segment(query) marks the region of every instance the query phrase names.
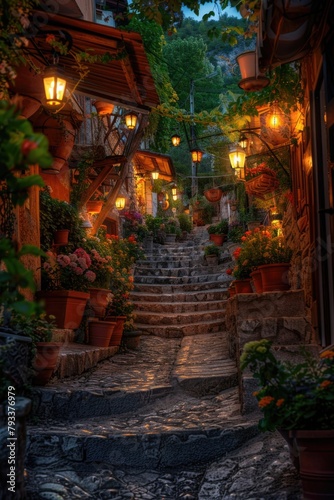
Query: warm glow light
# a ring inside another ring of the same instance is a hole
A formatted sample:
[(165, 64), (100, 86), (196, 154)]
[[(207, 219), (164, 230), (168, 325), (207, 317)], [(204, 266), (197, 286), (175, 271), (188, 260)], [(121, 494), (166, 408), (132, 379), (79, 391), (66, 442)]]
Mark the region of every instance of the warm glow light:
[(172, 190), (172, 194), (174, 197), (177, 193), (177, 191), (176, 187), (173, 187)]
[(175, 202), (178, 198), (178, 196), (177, 195), (173, 195), (173, 199)]
[(116, 200), (115, 205), (118, 210), (120, 210), (124, 209), (125, 205), (125, 197), (118, 197)]
[(131, 113), (127, 113), (124, 117), (125, 119), (125, 123), (128, 129), (132, 130), (136, 127), (137, 121), (137, 116), (135, 113), (129, 112)]
[(152, 175), (152, 179), (155, 180), (157, 180), (159, 177), (159, 172), (157, 171), (153, 171), (151, 175)]
[(52, 108), (56, 108), (60, 106), (64, 101), (66, 86), (67, 83), (63, 73), (57, 66), (49, 66), (44, 72), (44, 76), (43, 78), (45, 95), (46, 101), (46, 105)]
[(246, 154), (244, 150), (238, 145), (237, 145), (230, 147), (229, 157), (231, 165), (233, 169), (244, 169), (245, 160), (246, 158)]
[(243, 133), (240, 137), (238, 142), (240, 146), (242, 149), (246, 149), (246, 148), (248, 144), (248, 139)]
[(280, 107), (278, 106), (277, 102), (274, 102), (270, 107), (269, 112), (268, 110), (266, 121), (267, 119), (267, 126), (274, 130), (277, 130), (282, 124), (284, 120), (284, 114)]
[(199, 163), (201, 161), (203, 154), (204, 153), (200, 150), (198, 149), (194, 149), (189, 152), (191, 152), (192, 160), (195, 163)]
[(174, 134), (171, 138), (172, 143), (175, 147), (179, 146), (181, 141), (181, 137), (177, 134)]

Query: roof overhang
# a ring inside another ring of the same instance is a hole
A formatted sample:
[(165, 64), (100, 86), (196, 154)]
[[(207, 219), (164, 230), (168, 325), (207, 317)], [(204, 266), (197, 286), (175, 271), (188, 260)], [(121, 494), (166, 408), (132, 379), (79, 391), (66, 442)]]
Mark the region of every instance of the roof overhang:
[[(28, 54), (35, 64), (43, 70), (51, 56), (51, 46), (46, 41), (46, 34), (64, 32), (70, 35), (73, 44), (71, 52), (78, 53), (82, 51), (92, 55), (99, 55), (110, 54), (114, 59), (107, 63), (97, 62), (93, 63), (89, 62), (84, 63), (88, 70), (88, 74), (80, 80), (78, 67), (72, 55), (59, 55), (59, 65), (63, 67), (72, 85), (76, 85), (75, 92), (97, 99), (111, 102), (121, 107), (134, 110), (143, 113), (148, 113), (151, 109), (159, 104), (159, 100), (141, 36), (137, 33), (125, 31), (91, 22), (59, 15), (48, 13), (46, 24), (41, 22), (37, 33), (32, 37), (27, 50)], [(35, 12), (37, 16), (41, 12)]]
[(301, 59), (314, 50), (318, 44), (324, 28), (331, 2), (331, 0), (322, 0), (321, 2), (314, 0), (262, 0), (259, 22), (259, 28), (257, 42), (257, 47), (260, 72), (274, 67)]
[(144, 150), (139, 150), (135, 153), (133, 161), (138, 174), (150, 174), (154, 171), (159, 171), (159, 178), (168, 181), (172, 181), (176, 176), (175, 168), (174, 167), (173, 162), (170, 156)]

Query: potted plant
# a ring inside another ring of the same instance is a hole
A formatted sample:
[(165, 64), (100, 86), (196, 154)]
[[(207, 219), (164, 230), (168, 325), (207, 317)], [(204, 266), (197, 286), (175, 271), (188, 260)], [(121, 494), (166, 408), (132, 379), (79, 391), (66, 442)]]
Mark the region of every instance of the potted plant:
[(274, 235), (268, 240), (268, 244), (264, 256), (264, 263), (257, 266), (257, 269), (261, 272), (262, 287), (264, 292), (279, 291), (284, 291), (290, 289), (289, 277), (290, 263), (292, 256), (292, 250), (287, 245), (283, 237)]
[(275, 171), (268, 167), (266, 163), (262, 162), (260, 165), (251, 168), (247, 168), (245, 172), (245, 176), (246, 180), (245, 187), (247, 193), (261, 198), (267, 193), (272, 192), (276, 190), (279, 184)]
[(51, 252), (47, 252), (46, 258), (42, 266), (42, 291), (37, 292), (37, 297), (44, 301), (46, 313), (55, 317), (55, 322), (59, 328), (67, 328), (74, 329), (78, 328), (81, 322), (86, 304), (89, 298), (88, 287), (95, 281), (96, 275), (90, 268), (91, 264), (91, 260), (86, 251), (82, 248), (78, 248), (74, 252), (67, 254), (61, 254), (57, 255)]
[(222, 219), (219, 223), (211, 225), (207, 228), (207, 230), (210, 236), (210, 240), (214, 242), (217, 245), (221, 246), (225, 240), (226, 236), (228, 233), (228, 228), (229, 228), (227, 219)]
[(254, 394), (263, 415), (259, 422), (260, 431), (270, 431), (279, 430), (290, 444), (296, 444), (299, 457), (300, 471), (305, 498), (331, 498), (334, 488), (334, 350), (326, 350), (315, 357), (306, 350), (301, 352), (302, 358), (300, 362), (279, 361), (272, 351), (272, 342), (266, 339), (259, 341), (249, 342), (244, 347), (240, 362), (240, 366), (242, 370), (249, 368), (258, 382), (259, 388)]
[(177, 235), (180, 235), (181, 233), (178, 219), (170, 216), (164, 224), (165, 239), (165, 243), (169, 244), (171, 243), (175, 243)]
[(205, 190), (203, 194), (208, 201), (212, 203), (217, 203), (221, 198), (223, 194), (223, 191), (218, 187), (213, 187)]
[(206, 261), (209, 265), (217, 265), (218, 263), (219, 258), (220, 254), (220, 250), (218, 246), (214, 244), (212, 244), (204, 247), (204, 253)]
[(234, 288), (236, 293), (252, 293), (253, 291), (251, 285), (250, 272), (251, 274), (252, 269), (249, 264), (248, 261), (243, 259), (241, 255), (242, 248), (238, 247), (233, 253), (233, 256), (235, 260), (236, 264), (233, 270), (228, 269), (226, 274), (231, 274), (235, 277), (234, 284)]

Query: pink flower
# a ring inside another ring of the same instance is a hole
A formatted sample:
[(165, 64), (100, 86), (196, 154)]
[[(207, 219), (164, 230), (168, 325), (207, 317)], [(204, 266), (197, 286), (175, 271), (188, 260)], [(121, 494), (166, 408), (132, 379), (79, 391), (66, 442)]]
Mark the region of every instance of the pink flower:
[(79, 257), (77, 263), (78, 261), (78, 263), (82, 270), (86, 270), (88, 267), (86, 261), (83, 257)]
[(61, 267), (65, 267), (69, 265), (71, 261), (70, 260), (69, 256), (63, 255), (59, 255), (57, 258), (57, 262)]
[(85, 274), (85, 278), (90, 282), (91, 282), (95, 281), (96, 275), (95, 273), (91, 271), (87, 271)]
[(69, 257), (72, 263), (73, 262), (77, 262), (78, 258), (76, 254), (70, 254)]
[(76, 267), (74, 270), (75, 274), (78, 275), (78, 276), (83, 274), (84, 273), (83, 269), (80, 268), (82, 267)]

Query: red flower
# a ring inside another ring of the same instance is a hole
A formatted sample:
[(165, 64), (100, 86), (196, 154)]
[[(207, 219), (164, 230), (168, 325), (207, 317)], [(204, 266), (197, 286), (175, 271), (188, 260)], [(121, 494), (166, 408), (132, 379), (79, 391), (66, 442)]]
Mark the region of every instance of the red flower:
[(226, 274), (231, 275), (233, 271), (233, 270), (229, 268), (229, 269), (226, 270)]
[(49, 43), (50, 44), (54, 42), (55, 40), (55, 35), (51, 34), (48, 34), (46, 37), (46, 43)]
[(130, 235), (128, 238), (128, 241), (131, 243), (136, 243), (136, 239), (134, 235)]
[(34, 141), (28, 140), (30, 139), (26, 139), (22, 142), (21, 147), (21, 151), (24, 156), (27, 156), (29, 153), (31, 151), (37, 148), (38, 148), (38, 144)]

